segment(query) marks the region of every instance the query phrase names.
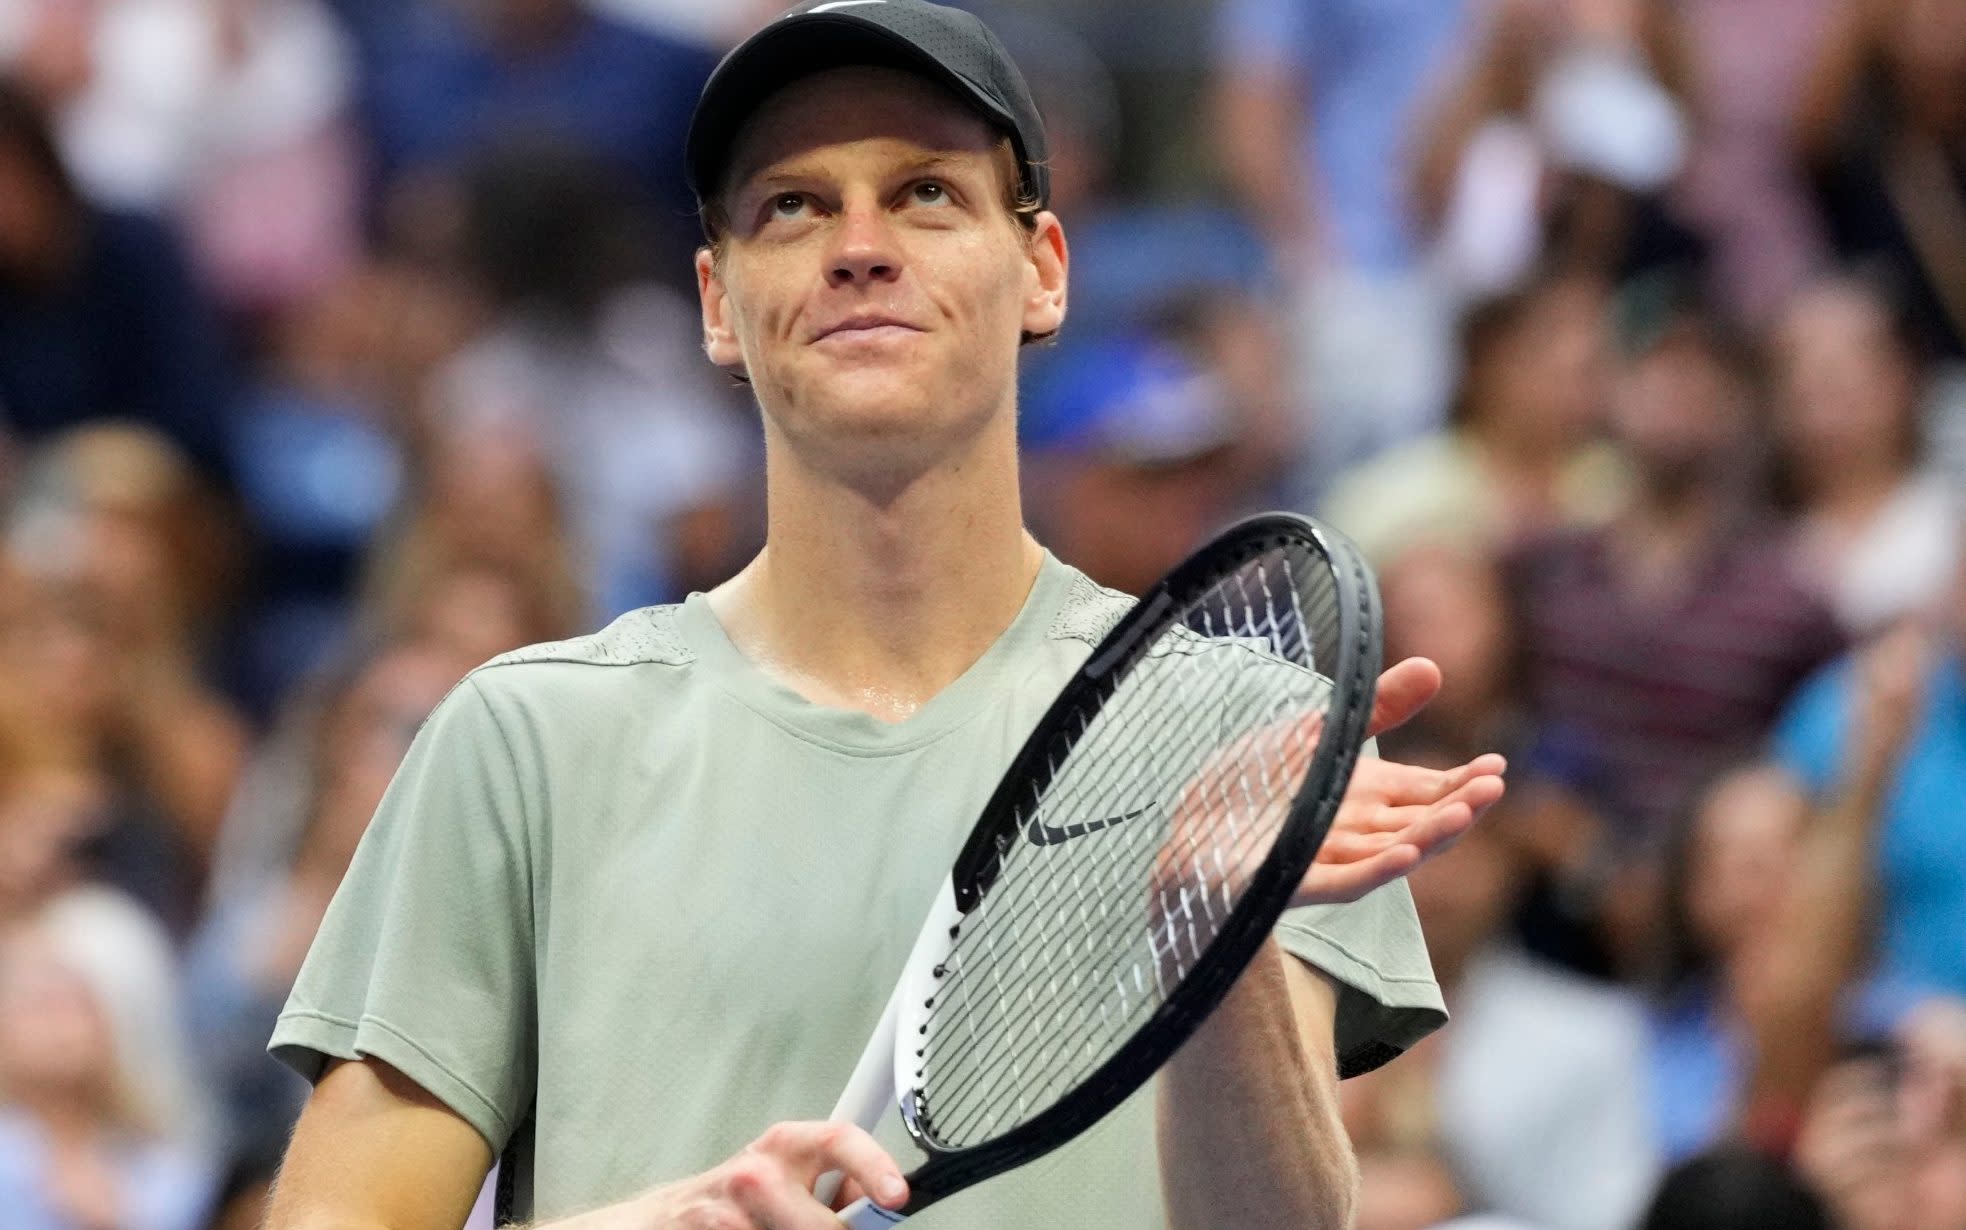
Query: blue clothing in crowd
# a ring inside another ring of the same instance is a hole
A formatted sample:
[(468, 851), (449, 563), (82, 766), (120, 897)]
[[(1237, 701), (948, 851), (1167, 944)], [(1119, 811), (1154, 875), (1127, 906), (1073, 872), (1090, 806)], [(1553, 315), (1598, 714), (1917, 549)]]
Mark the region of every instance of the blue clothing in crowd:
[(167, 229), (152, 218), (94, 210), (86, 213), (79, 261), (69, 276), (50, 286), (27, 286), (0, 280), (0, 431), (30, 442), (103, 418), (134, 420), (162, 431), (212, 475), (225, 474), (223, 427), (232, 389), (227, 379), (223, 335), (215, 313), (197, 287), (180, 247)]
[[(125, 1139), (113, 1149), (110, 1161), (120, 1185), (118, 1226), (126, 1230), (196, 1230), (205, 1225), (214, 1199), (214, 1177), (208, 1168), (190, 1154), (162, 1142)], [(49, 1197), (49, 1174), (53, 1163), (49, 1141), (37, 1122), (14, 1110), (0, 1110), (0, 1204), (8, 1230), (73, 1230), (74, 1224)]]
[(1737, 1025), (1724, 1015), (1712, 984), (1700, 980), (1653, 1005), (1649, 1011), (1650, 1061), (1652, 1112), (1662, 1156), (1670, 1165), (1709, 1148), (1727, 1134), (1746, 1076), (1746, 1045)]
[(551, 43), (518, 52), (496, 46), (457, 5), (424, 3), (371, 12), (356, 29), (366, 66), (365, 119), (384, 181), (410, 169), (435, 167), (451, 169), (499, 141), (555, 140), (605, 159), (630, 174), (666, 212), (693, 217), (692, 201), (681, 175), (684, 133), (698, 94), (717, 59), (711, 50), (581, 10)]
[[(1966, 994), (1966, 859), (1960, 856), (1966, 845), (1966, 661), (1955, 651), (1932, 673), (1922, 718), (1907, 749), (1884, 816), (1878, 842), (1876, 912), (1881, 922), (1876, 979), (1889, 992)], [(1801, 689), (1776, 729), (1776, 757), (1821, 797), (1835, 788), (1843, 775), (1855, 677), (1851, 658), (1845, 658), (1817, 675)]]
[(1283, 71), (1302, 81), (1309, 101), (1301, 157), (1318, 198), (1309, 209), (1336, 248), (1335, 257), (1349, 267), (1371, 273), (1397, 272), (1412, 266), (1415, 256), (1408, 180), (1412, 163), (1413, 136), (1439, 83), (1446, 78), (1454, 49), (1465, 41), (1471, 6), (1466, 0), (1225, 0), (1218, 28), (1218, 56), (1225, 70)]

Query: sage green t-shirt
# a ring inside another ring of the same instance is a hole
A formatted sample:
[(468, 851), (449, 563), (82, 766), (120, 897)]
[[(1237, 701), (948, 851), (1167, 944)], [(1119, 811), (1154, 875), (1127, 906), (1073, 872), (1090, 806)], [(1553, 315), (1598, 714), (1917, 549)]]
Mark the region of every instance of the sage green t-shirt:
[[(520, 650), (473, 671), (430, 716), (390, 787), (328, 912), (271, 1041), (271, 1051), (311, 1080), (329, 1057), (374, 1056), (400, 1069), (477, 1128), (497, 1153), (531, 1113), (531, 1155), (519, 1164), (519, 1214), (543, 1219), (597, 1207), (717, 1165), (776, 1121), (825, 1117), (875, 1024), (933, 895), (997, 779), (1058, 689), (1131, 602), (1048, 556), (1023, 610), (999, 640), (959, 679), (902, 724), (811, 704), (754, 667), (729, 641), (704, 598), (632, 612), (593, 636)], [(1277, 929), (1283, 946), (1343, 983), (1337, 1027), (1341, 1069), (1349, 1073), (1381, 1064), (1445, 1020), (1409, 895), (1401, 881), (1353, 905), (1291, 911)], [(1045, 1159), (942, 1202), (912, 1221), (924, 1230), (1062, 1225), (1084, 1230), (1149, 1230), (1162, 1224), (1151, 1085), (1093, 1130)], [(893, 1114), (878, 1134), (906, 1169), (919, 1157)]]

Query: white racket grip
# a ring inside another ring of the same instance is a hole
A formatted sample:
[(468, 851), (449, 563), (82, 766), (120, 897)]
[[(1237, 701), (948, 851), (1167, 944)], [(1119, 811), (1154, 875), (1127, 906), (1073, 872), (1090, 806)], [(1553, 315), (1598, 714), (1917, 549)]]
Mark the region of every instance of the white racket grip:
[[(828, 1119), (835, 1122), (852, 1122), (871, 1133), (896, 1099), (893, 1083), (896, 1009), (904, 984), (898, 982), (866, 1046)], [(814, 1188), (814, 1195), (822, 1203), (830, 1206), (844, 1178), (841, 1171), (830, 1171), (820, 1177)]]
[(908, 1219), (904, 1214), (883, 1208), (863, 1198), (839, 1213), (838, 1217), (848, 1230), (878, 1230), (900, 1224)]
[(897, 1094), (893, 1084), (897, 1008), (904, 984), (898, 983), (876, 1027), (828, 1118), (836, 1122), (851, 1122), (871, 1132), (895, 1102)]
[[(898, 1102), (901, 1075), (907, 1066), (897, 1045), (897, 1032), (908, 996), (924, 996), (923, 987), (933, 985), (935, 967), (945, 960), (953, 943), (948, 931), (961, 916), (955, 907), (952, 881), (944, 880), (879, 1020), (828, 1120), (854, 1123), (871, 1133)], [(814, 1188), (815, 1198), (830, 1206), (844, 1178), (840, 1171), (831, 1171), (820, 1177)], [(870, 1226), (896, 1224), (902, 1217), (862, 1201), (851, 1208), (869, 1207), (887, 1220), (865, 1222)]]

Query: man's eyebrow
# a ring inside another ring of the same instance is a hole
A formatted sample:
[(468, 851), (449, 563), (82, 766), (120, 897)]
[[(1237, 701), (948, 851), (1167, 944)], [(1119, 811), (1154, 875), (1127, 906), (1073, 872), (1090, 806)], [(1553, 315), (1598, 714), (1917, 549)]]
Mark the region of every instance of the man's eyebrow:
[[(769, 194), (774, 188), (796, 186), (825, 174), (823, 165), (796, 162), (785, 166), (761, 168), (734, 181), (733, 195)], [(911, 158), (900, 164), (899, 175), (909, 177), (930, 173), (949, 175), (974, 171), (988, 162), (975, 156), (950, 153), (928, 153)]]
[(988, 163), (977, 158), (944, 153), (926, 155), (910, 160), (905, 169), (906, 174), (918, 174), (924, 172), (952, 173), (973, 170)]

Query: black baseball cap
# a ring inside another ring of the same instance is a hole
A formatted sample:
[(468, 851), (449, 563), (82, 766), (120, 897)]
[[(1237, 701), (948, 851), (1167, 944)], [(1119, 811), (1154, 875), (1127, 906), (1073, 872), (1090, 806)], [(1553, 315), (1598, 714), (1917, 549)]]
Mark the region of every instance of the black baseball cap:
[(913, 72), (948, 88), (1012, 140), (1020, 165), (1023, 189), (1041, 205), (1049, 201), (1048, 153), (1040, 113), (1020, 72), (997, 37), (973, 13), (923, 0), (806, 0), (746, 39), (726, 56), (705, 84), (691, 122), (686, 145), (686, 174), (700, 204), (721, 188), (736, 137), (766, 98), (803, 77), (834, 68), (863, 65), (891, 67)]

